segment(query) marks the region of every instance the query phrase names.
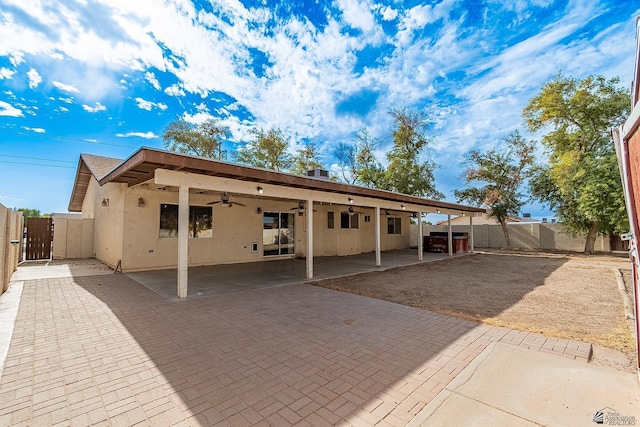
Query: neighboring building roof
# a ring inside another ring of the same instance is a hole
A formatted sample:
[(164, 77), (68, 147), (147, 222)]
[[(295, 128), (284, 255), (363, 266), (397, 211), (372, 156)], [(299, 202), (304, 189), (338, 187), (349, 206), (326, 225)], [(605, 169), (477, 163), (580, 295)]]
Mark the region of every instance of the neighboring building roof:
[(376, 198), (391, 201), (408, 203), (430, 207), (469, 212), (485, 212), (486, 209), (445, 202), (436, 201), (387, 191), (284, 173), (166, 151), (142, 147), (125, 161), (97, 156), (81, 155), (69, 207), (71, 212), (80, 212), (91, 174), (93, 175), (101, 186), (109, 182), (124, 183), (131, 187), (153, 179), (156, 169), (178, 170), (191, 173), (290, 187)]

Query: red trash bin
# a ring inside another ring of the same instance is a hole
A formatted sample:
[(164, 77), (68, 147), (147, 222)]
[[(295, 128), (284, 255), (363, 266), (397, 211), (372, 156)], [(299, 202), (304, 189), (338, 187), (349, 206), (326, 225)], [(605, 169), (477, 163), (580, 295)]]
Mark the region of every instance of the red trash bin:
[(453, 244), (454, 253), (464, 253), (468, 252), (468, 240), (469, 238), (465, 236), (464, 237), (460, 236), (458, 237), (454, 237), (454, 246)]

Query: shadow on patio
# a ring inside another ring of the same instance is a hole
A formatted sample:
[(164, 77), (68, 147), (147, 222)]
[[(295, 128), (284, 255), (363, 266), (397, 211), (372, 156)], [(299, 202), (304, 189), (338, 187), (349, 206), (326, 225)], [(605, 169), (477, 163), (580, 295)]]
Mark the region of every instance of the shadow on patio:
[[(214, 298), (190, 299), (176, 305), (122, 274), (25, 282), (22, 305), (1, 386), (0, 415), (17, 413), (30, 423), (50, 424), (68, 419), (95, 424), (102, 422), (147, 423), (158, 425), (327, 425), (374, 425), (384, 419), (384, 425), (405, 425), (492, 341), (504, 341), (539, 349), (544, 345), (545, 337), (486, 326), (405, 306), (302, 284), (275, 287), (254, 292), (234, 292)], [(563, 261), (552, 261), (536, 273), (541, 277), (551, 274)], [(570, 344), (558, 339), (557, 348)]]
[[(194, 267), (190, 267), (188, 273), (188, 299), (204, 298), (232, 293), (280, 286), (306, 282), (306, 259), (289, 258), (260, 262)], [(382, 271), (387, 269), (421, 263), (417, 258), (417, 249), (395, 250), (382, 252), (380, 269), (375, 266), (375, 252), (349, 256), (315, 257), (314, 262), (314, 280), (340, 277), (368, 272)], [(169, 269), (127, 273), (129, 277), (171, 301), (185, 301), (177, 298), (177, 269)], [(449, 258), (447, 254), (437, 253), (424, 253), (424, 262), (435, 261)]]

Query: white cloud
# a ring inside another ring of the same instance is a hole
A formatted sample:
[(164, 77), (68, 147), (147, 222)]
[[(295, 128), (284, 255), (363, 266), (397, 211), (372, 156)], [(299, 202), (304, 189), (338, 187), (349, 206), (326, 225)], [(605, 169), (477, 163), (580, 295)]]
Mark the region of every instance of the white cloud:
[(150, 111), (154, 108), (157, 108), (163, 111), (167, 109), (168, 107), (166, 104), (162, 103), (158, 103), (150, 101), (144, 100), (143, 98), (137, 97), (135, 100), (137, 104), (138, 108), (145, 110)]
[(39, 133), (43, 134), (47, 132), (46, 131), (44, 128), (36, 128), (23, 126), (22, 128), (26, 130), (33, 131), (31, 132)]
[(158, 138), (159, 137), (152, 132), (150, 131), (146, 132), (130, 132), (123, 134), (120, 133), (115, 135), (118, 137), (124, 138), (133, 137), (148, 139)]
[(215, 119), (215, 117), (209, 113), (207, 112), (199, 112), (192, 115), (186, 112), (183, 114), (183, 118), (186, 122), (197, 125), (211, 119)]
[(13, 76), (16, 72), (13, 70), (3, 67), (1, 68), (0, 69), (0, 79), (12, 79)]
[(29, 88), (34, 89), (42, 82), (42, 78), (38, 72), (33, 68), (31, 68), (27, 73), (27, 75), (29, 83)]
[(150, 72), (146, 72), (145, 75), (145, 79), (157, 90), (161, 90), (161, 87), (159, 81), (154, 74), (155, 73)]
[(178, 84), (174, 84), (166, 88), (164, 91), (167, 95), (177, 97), (182, 97), (186, 95), (185, 91)]
[(21, 117), (23, 116), (23, 112), (19, 109), (16, 108), (10, 104), (6, 102), (2, 101), (0, 101), (0, 116), (13, 117)]
[(59, 97), (58, 99), (63, 102), (67, 103), (68, 104), (72, 104), (74, 102), (74, 98), (72, 97)]
[(64, 92), (71, 93), (80, 93), (80, 92), (75, 86), (67, 84), (62, 83), (58, 81), (53, 81), (52, 83), (54, 87)]
[(82, 105), (82, 108), (86, 111), (90, 113), (94, 113), (102, 111), (106, 111), (106, 107), (97, 101), (93, 107), (85, 104)]
[(337, 0), (337, 5), (342, 11), (344, 21), (354, 28), (360, 29), (364, 32), (369, 32), (375, 29), (376, 23), (371, 10), (371, 5), (365, 1), (353, 0)]
[(379, 11), (382, 17), (385, 21), (391, 21), (396, 19), (398, 15), (398, 11), (390, 6), (384, 6), (379, 9)]
[(68, 112), (69, 110), (69, 109), (63, 106), (60, 106), (56, 109), (59, 110), (61, 112)]

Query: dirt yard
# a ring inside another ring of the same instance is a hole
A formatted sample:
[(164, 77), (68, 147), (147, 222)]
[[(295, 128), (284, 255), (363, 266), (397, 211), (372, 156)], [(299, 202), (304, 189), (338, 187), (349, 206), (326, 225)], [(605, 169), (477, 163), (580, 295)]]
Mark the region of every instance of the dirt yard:
[(628, 288), (631, 292), (631, 273), (629, 260), (625, 257), (511, 253), (481, 253), (448, 260), (317, 282), (318, 286), (385, 300), (487, 324), (591, 343), (594, 349), (592, 362), (634, 372), (634, 339), (624, 313), (623, 300), (617, 285), (615, 270), (621, 270)]

